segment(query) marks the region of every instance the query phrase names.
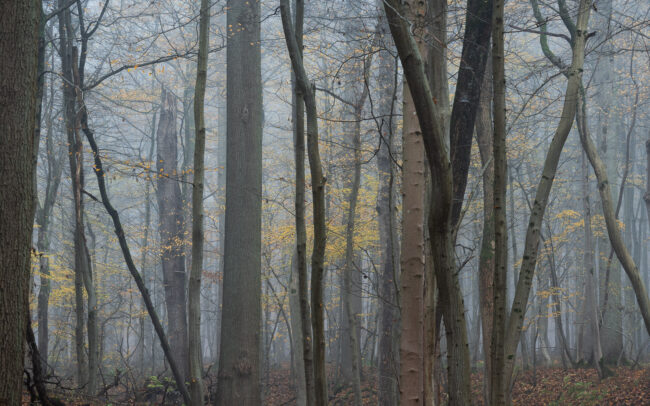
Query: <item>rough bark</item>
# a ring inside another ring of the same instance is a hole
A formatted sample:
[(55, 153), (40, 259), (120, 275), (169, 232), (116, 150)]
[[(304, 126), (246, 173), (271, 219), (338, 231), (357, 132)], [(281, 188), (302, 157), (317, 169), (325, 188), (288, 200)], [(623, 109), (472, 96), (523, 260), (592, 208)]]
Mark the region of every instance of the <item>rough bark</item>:
[(260, 31), (260, 3), (229, 0), (227, 4), (227, 140), (225, 232), (223, 294), (219, 368), (216, 401), (216, 405), (230, 405), (255, 406), (261, 404), (260, 372), (261, 274), (261, 208), (262, 186), (262, 97)]
[(4, 28), (0, 39), (0, 51), (3, 56), (0, 63), (0, 180), (0, 255), (0, 259), (3, 269), (0, 275), (0, 382), (0, 403), (12, 406), (21, 404), (23, 360), (29, 290), (30, 260), (30, 251), (35, 207), (34, 203), (35, 179), (34, 133), (35, 129), (37, 77), (38, 31), (41, 2), (31, 0), (18, 2), (1, 2), (0, 7), (0, 26)]
[(319, 137), (318, 126), (317, 109), (314, 88), (310, 83), (304, 67), (302, 57), (290, 16), (290, 5), (288, 0), (281, 0), (280, 8), (285, 39), (292, 65), (292, 70), (296, 79), (296, 84), (302, 94), (305, 105), (307, 120), (307, 151), (312, 183), (314, 239), (311, 262), (312, 269), (311, 286), (311, 322), (313, 334), (313, 359), (315, 390), (315, 405), (322, 406), (328, 404), (327, 387), (327, 380), (325, 368), (324, 305), (323, 291), (324, 271), (324, 261), (326, 242), (325, 204), (325, 179), (323, 175), (318, 142)]
[(194, 115), (195, 131), (194, 166), (192, 196), (192, 258), (188, 292), (189, 297), (188, 310), (188, 339), (190, 392), (192, 400), (192, 406), (200, 406), (204, 404), (203, 371), (201, 344), (201, 280), (203, 264), (203, 247), (204, 243), (203, 218), (204, 170), (204, 160), (206, 136), (206, 131), (204, 113), (204, 103), (206, 87), (210, 16), (209, 0), (201, 0), (199, 31), (199, 49), (195, 90), (194, 97)]

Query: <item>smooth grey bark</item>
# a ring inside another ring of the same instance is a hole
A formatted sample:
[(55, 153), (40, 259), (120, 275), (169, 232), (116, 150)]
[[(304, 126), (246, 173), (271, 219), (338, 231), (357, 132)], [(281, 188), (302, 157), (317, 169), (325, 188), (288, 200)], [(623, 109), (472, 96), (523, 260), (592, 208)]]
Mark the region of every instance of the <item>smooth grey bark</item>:
[(21, 405), (24, 343), (28, 310), (31, 241), (35, 208), (35, 164), (34, 133), (35, 129), (38, 51), (38, 29), (41, 10), (40, 1), (30, 0), (26, 1), (0, 3), (0, 24), (3, 28), (3, 33), (0, 37), (0, 51), (3, 56), (0, 62), (0, 152), (0, 228), (0, 259), (3, 269), (0, 275), (0, 327), (3, 337), (0, 343), (0, 402), (12, 406)]
[(216, 399), (216, 405), (229, 405), (256, 406), (261, 404), (260, 371), (261, 275), (261, 206), (262, 184), (262, 103), (260, 25), (260, 3), (229, 0), (227, 4), (227, 143), (225, 237), (222, 315), (218, 380)]
[[(589, 175), (586, 156), (583, 151), (581, 165), (583, 206), (584, 214), (584, 256), (585, 278), (584, 293), (585, 297), (583, 305), (584, 307), (583, 313), (586, 317), (585, 325), (583, 328), (584, 339), (582, 347), (582, 354), (578, 354), (597, 369), (599, 376), (603, 378), (603, 372), (601, 367), (602, 351), (599, 328), (597, 298), (597, 293), (596, 289), (597, 285), (594, 260), (594, 242), (592, 228), (592, 222), (589, 183)], [(582, 120), (578, 120), (578, 131), (583, 132), (582, 128), (583, 124)]]
[(157, 135), (157, 158), (156, 162), (157, 184), (156, 196), (158, 201), (159, 231), (164, 289), (168, 323), (168, 333), (170, 344), (178, 365), (182, 372), (183, 379), (188, 378), (188, 349), (186, 299), (185, 282), (186, 277), (184, 247), (184, 222), (178, 171), (177, 134), (176, 120), (177, 114), (177, 100), (175, 95), (163, 88), (161, 94), (161, 105)]
[(190, 392), (192, 400), (192, 406), (200, 406), (204, 405), (203, 370), (201, 339), (201, 279), (203, 268), (203, 254), (204, 238), (203, 215), (204, 173), (204, 160), (206, 137), (206, 132), (204, 112), (204, 104), (206, 88), (210, 17), (209, 0), (201, 0), (199, 31), (199, 51), (197, 65), (197, 72), (194, 99), (194, 119), (195, 127), (194, 168), (192, 190), (192, 257), (188, 291), (189, 298), (188, 309), (188, 339)]

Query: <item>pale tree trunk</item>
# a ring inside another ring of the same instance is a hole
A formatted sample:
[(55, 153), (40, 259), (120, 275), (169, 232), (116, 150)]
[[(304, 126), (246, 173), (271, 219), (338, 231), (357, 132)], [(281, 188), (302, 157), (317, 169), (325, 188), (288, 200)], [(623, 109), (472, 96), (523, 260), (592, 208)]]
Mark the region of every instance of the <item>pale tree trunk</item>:
[(156, 165), (157, 181), (157, 191), (160, 242), (162, 251), (161, 256), (169, 338), (177, 363), (182, 372), (183, 380), (188, 376), (188, 356), (185, 281), (186, 275), (184, 253), (184, 222), (182, 213), (181, 194), (179, 183), (180, 177), (177, 168), (177, 134), (176, 121), (177, 101), (174, 95), (163, 88), (161, 95), (161, 108), (157, 136), (157, 161)]
[(505, 346), (505, 384), (503, 388), (508, 394), (512, 385), (512, 376), (517, 348), (520, 338), (533, 277), (538, 257), (541, 227), (542, 221), (562, 150), (573, 124), (581, 79), (584, 60), (584, 49), (586, 38), (586, 29), (592, 0), (581, 0), (578, 9), (575, 38), (572, 45), (572, 61), (567, 73), (568, 80), (561, 118), (546, 155), (544, 165), (537, 189), (529, 220), (524, 247), (523, 257), (511, 310), (507, 323)]
[[(305, 113), (303, 93), (297, 82), (296, 75), (292, 69), (293, 107), (294, 132), (293, 137), (296, 180), (295, 198), (296, 226), (296, 275), (297, 279), (300, 326), (300, 334), (295, 335), (301, 342), (302, 351), (299, 355), (303, 360), (302, 365), (304, 369), (303, 374), (305, 382), (306, 398), (306, 404), (310, 406), (315, 405), (315, 397), (316, 393), (314, 371), (314, 353), (311, 326), (311, 313), (309, 300), (307, 266), (306, 257), (306, 245), (307, 241), (305, 219)], [(304, 12), (304, 0), (296, 0), (295, 21), (295, 30), (294, 34), (299, 52), (302, 57), (302, 51)]]
[[(147, 174), (145, 189), (145, 195), (144, 231), (141, 242), (141, 252), (140, 267), (142, 271), (142, 275), (145, 285), (147, 285), (147, 261), (149, 242), (149, 235), (151, 224), (151, 177)], [(141, 344), (139, 358), (140, 371), (143, 376), (145, 375), (145, 355), (147, 339), (150, 335), (150, 326), (146, 321), (144, 314), (140, 318), (140, 338)], [(151, 141), (147, 159), (147, 166), (152, 164), (155, 148), (155, 125), (157, 115), (155, 111), (153, 117), (151, 124)], [(146, 306), (143, 299), (141, 306), (142, 306), (142, 313), (146, 312)], [(148, 360), (153, 368), (154, 363), (154, 359)], [(150, 343), (151, 348), (154, 348), (153, 343)]]
[(255, 406), (261, 404), (260, 372), (261, 272), (262, 140), (262, 97), (260, 31), (260, 3), (229, 0), (227, 4), (227, 22), (229, 29), (227, 41), (227, 133), (226, 194), (224, 265), (220, 353), (216, 405), (230, 405)]
[(379, 289), (381, 316), (379, 333), (378, 406), (392, 406), (398, 404), (398, 389), (397, 385), (398, 369), (397, 335), (399, 331), (399, 320), (397, 294), (397, 287), (399, 283), (399, 260), (397, 230), (397, 220), (395, 212), (396, 200), (395, 174), (393, 161), (395, 124), (392, 116), (396, 107), (395, 100), (398, 85), (396, 72), (397, 64), (394, 57), (390, 55), (389, 50), (394, 49), (384, 14), (379, 2), (377, 30), (381, 44), (385, 49), (377, 54), (378, 68), (378, 86), (382, 90), (377, 102), (377, 116), (381, 117), (378, 130), (380, 141), (377, 157), (377, 165), (379, 184), (377, 207), (380, 240), (382, 244), (381, 255), (381, 272)]
[(35, 206), (35, 161), (34, 138), (36, 109), (38, 27), (41, 10), (39, 1), (2, 2), (0, 6), (0, 22), (4, 31), (0, 38), (0, 51), (3, 57), (0, 63), (0, 158), (0, 228), (0, 259), (3, 269), (0, 275), (0, 330), (3, 336), (0, 346), (0, 403), (13, 406), (21, 404), (23, 368), (24, 340), (27, 327), (30, 265), (30, 252)]
[[(589, 188), (589, 175), (586, 156), (583, 151), (581, 168), (584, 217), (584, 264), (585, 270), (584, 303), (585, 327), (583, 327), (584, 339), (582, 349), (582, 355), (586, 361), (594, 366), (597, 370), (600, 377), (603, 378), (603, 371), (601, 367), (602, 351), (600, 339), (597, 302), (597, 284), (594, 261), (594, 255), (591, 208)], [(578, 120), (578, 130), (582, 133), (582, 120)], [(581, 117), (581, 113), (578, 113), (578, 117)]]
[[(352, 303), (354, 294), (360, 298), (360, 286), (353, 286), (353, 282), (358, 284), (358, 280), (353, 281), (355, 274), (360, 275), (354, 262), (354, 238), (356, 209), (360, 184), (361, 168), (361, 147), (359, 114), (354, 114), (357, 120), (355, 126), (352, 145), (354, 158), (352, 182), (348, 199), (348, 213), (346, 225), (346, 240), (345, 263), (343, 279), (343, 288), (344, 292), (343, 301), (343, 305), (347, 321), (348, 335), (349, 355), (351, 359), (351, 376), (354, 395), (354, 406), (360, 406), (362, 401), (361, 394), (360, 367), (360, 353), (358, 323), (358, 317)], [(359, 106), (356, 107), (360, 110)]]
[(48, 253), (50, 246), (50, 220), (58, 192), (63, 170), (63, 155), (64, 149), (55, 150), (52, 129), (52, 108), (54, 104), (53, 96), (54, 92), (53, 81), (50, 81), (50, 97), (46, 120), (47, 124), (46, 142), (47, 160), (47, 180), (43, 204), (37, 209), (36, 220), (38, 227), (37, 247), (39, 254), (39, 270), (41, 277), (38, 299), (38, 345), (42, 371), (47, 372), (48, 350), (49, 338), (48, 325), (49, 299), (51, 288), (50, 282), (49, 257)]
[[(581, 142), (593, 169), (596, 174), (598, 189), (600, 195), (602, 208), (609, 238), (616, 255), (625, 271), (633, 288), (646, 329), (650, 335), (650, 301), (648, 297), (646, 288), (639, 271), (633, 259), (624, 243), (623, 238), (616, 219), (610, 185), (608, 180), (607, 171), (587, 130), (587, 125), (585, 121), (581, 137)], [(584, 100), (582, 107), (584, 109)]]
[(206, 132), (204, 112), (204, 103), (206, 87), (210, 16), (210, 9), (208, 0), (201, 0), (199, 32), (199, 49), (196, 82), (194, 97), (194, 117), (195, 129), (194, 166), (192, 196), (192, 256), (188, 293), (189, 298), (188, 309), (188, 339), (190, 392), (192, 400), (192, 406), (200, 406), (204, 404), (203, 371), (201, 344), (201, 278), (203, 269), (203, 251), (204, 239), (203, 216), (204, 172), (204, 161)]
[[(302, 94), (305, 105), (307, 120), (307, 150), (310, 167), (312, 186), (314, 237), (314, 242), (311, 261), (312, 270), (311, 285), (311, 307), (312, 313), (311, 322), (313, 334), (313, 358), (315, 397), (315, 405), (322, 406), (328, 404), (327, 387), (327, 379), (325, 367), (324, 304), (323, 296), (324, 268), (324, 260), (326, 244), (325, 199), (325, 179), (323, 174), (318, 142), (319, 137), (318, 128), (317, 108), (314, 88), (310, 83), (304, 67), (302, 57), (291, 19), (289, 0), (281, 0), (280, 5), (283, 28), (297, 86)], [(306, 359), (305, 368), (309, 367)]]

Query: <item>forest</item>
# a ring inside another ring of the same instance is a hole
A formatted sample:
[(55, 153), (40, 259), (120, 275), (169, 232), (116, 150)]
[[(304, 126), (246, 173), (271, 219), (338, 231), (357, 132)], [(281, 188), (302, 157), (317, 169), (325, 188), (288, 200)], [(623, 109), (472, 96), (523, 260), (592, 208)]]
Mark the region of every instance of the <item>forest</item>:
[(1, 0), (0, 13), (0, 406), (146, 405), (285, 406), (650, 405), (650, 51), (650, 1), (637, 0)]

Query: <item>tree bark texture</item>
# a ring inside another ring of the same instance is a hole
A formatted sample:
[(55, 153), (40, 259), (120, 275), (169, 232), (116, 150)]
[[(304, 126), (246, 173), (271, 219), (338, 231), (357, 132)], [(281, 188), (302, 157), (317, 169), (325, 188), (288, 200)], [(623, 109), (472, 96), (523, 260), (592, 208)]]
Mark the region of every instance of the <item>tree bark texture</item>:
[(35, 166), (34, 138), (36, 110), (38, 30), (41, 6), (39, 1), (30, 0), (17, 2), (1, 2), (0, 7), (0, 26), (4, 32), (0, 36), (0, 51), (3, 56), (0, 62), (0, 180), (0, 258), (3, 269), (0, 275), (0, 362), (0, 403), (14, 406), (21, 405), (23, 360), (29, 290), (30, 260), (30, 251), (34, 216)]
[(260, 374), (261, 272), (261, 212), (262, 178), (262, 97), (260, 31), (260, 2), (255, 1), (247, 2), (228, 0), (227, 5), (227, 134), (226, 195), (224, 266), (220, 358), (216, 399), (216, 405), (230, 405), (255, 406), (261, 404)]

